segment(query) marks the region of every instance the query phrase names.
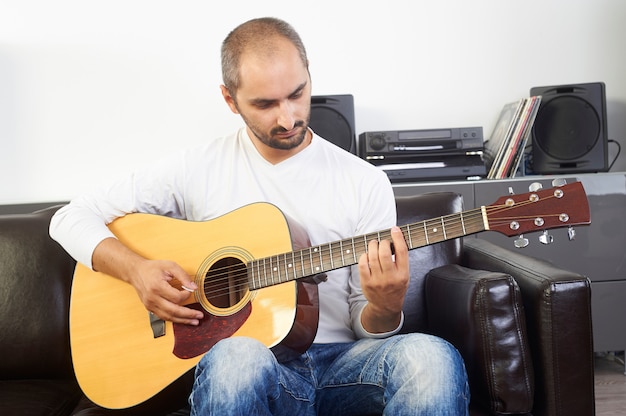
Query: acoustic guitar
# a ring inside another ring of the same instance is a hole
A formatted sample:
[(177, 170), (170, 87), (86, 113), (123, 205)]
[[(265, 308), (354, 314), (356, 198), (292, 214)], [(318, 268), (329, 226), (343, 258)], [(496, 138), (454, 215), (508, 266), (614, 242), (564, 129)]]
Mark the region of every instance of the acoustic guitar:
[[(316, 276), (335, 269), (356, 264), (372, 239), (390, 239), (390, 229), (311, 247), (303, 229), (288, 219), (276, 206), (266, 203), (253, 203), (210, 221), (194, 222), (147, 214), (130, 214), (111, 223), (109, 227), (118, 239), (140, 255), (153, 259), (169, 259), (178, 263), (199, 284), (187, 306), (203, 310), (205, 317), (197, 327), (164, 322), (147, 312), (132, 286), (113, 277), (92, 271), (81, 264), (77, 265), (73, 280), (70, 307), (70, 338), (73, 363), (78, 381), (85, 394), (98, 405), (109, 408), (127, 408), (149, 399), (195, 366), (205, 352), (221, 339), (240, 336), (253, 337), (274, 350), (304, 352), (312, 342), (317, 328), (318, 305)], [(492, 205), (401, 226), (408, 248), (412, 249), (489, 230), (515, 236), (530, 232), (590, 223), (589, 207), (582, 183), (576, 183), (517, 195), (502, 196)]]

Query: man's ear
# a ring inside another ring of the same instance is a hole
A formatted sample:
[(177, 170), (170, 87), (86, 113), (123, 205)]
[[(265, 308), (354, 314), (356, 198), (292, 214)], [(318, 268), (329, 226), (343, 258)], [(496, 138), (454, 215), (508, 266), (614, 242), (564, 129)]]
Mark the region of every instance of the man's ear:
[(239, 114), (239, 112), (235, 103), (235, 100), (230, 93), (230, 91), (224, 86), (226, 85), (220, 85), (220, 90), (221, 88), (222, 95), (225, 101), (231, 110), (234, 114)]

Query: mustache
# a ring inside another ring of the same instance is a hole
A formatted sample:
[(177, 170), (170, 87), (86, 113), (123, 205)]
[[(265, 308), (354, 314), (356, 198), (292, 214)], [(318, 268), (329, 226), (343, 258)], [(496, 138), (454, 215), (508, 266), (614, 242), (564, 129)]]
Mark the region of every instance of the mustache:
[[(271, 130), (271, 134), (273, 135), (287, 132), (288, 130), (283, 127), (276, 127)], [(306, 122), (304, 120), (300, 120), (296, 122), (295, 121), (293, 128), (293, 129), (307, 126)]]

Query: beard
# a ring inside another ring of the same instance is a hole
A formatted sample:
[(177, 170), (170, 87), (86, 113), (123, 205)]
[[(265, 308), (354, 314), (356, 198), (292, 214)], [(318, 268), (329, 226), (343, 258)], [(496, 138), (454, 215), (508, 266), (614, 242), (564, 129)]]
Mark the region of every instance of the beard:
[(288, 131), (287, 129), (279, 126), (273, 128), (267, 133), (263, 133), (262, 130), (248, 119), (240, 111), (240, 115), (250, 130), (256, 137), (260, 141), (264, 144), (274, 149), (285, 150), (291, 150), (301, 145), (304, 141), (307, 135), (310, 116), (310, 111), (305, 120), (299, 120), (294, 123), (294, 130), (299, 130), (289, 137), (278, 136)]

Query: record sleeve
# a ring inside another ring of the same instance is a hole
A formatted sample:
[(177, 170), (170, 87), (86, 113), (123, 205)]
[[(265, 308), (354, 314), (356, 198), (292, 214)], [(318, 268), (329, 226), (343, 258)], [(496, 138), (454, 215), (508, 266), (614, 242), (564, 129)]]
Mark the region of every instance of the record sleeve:
[(517, 146), (517, 149), (514, 156), (512, 164), (506, 177), (510, 178), (514, 178), (523, 159), (524, 152), (529, 139), (532, 127), (536, 118), (542, 97), (541, 95), (531, 97), (532, 102), (529, 112), (528, 121), (524, 129), (520, 142)]
[(517, 101), (505, 104), (501, 111), (493, 131), (489, 139), (484, 143), (484, 154), (486, 166), (489, 168), (488, 178), (493, 180), (501, 164), (503, 155), (508, 146), (521, 112), (524, 106), (526, 99), (524, 98)]

